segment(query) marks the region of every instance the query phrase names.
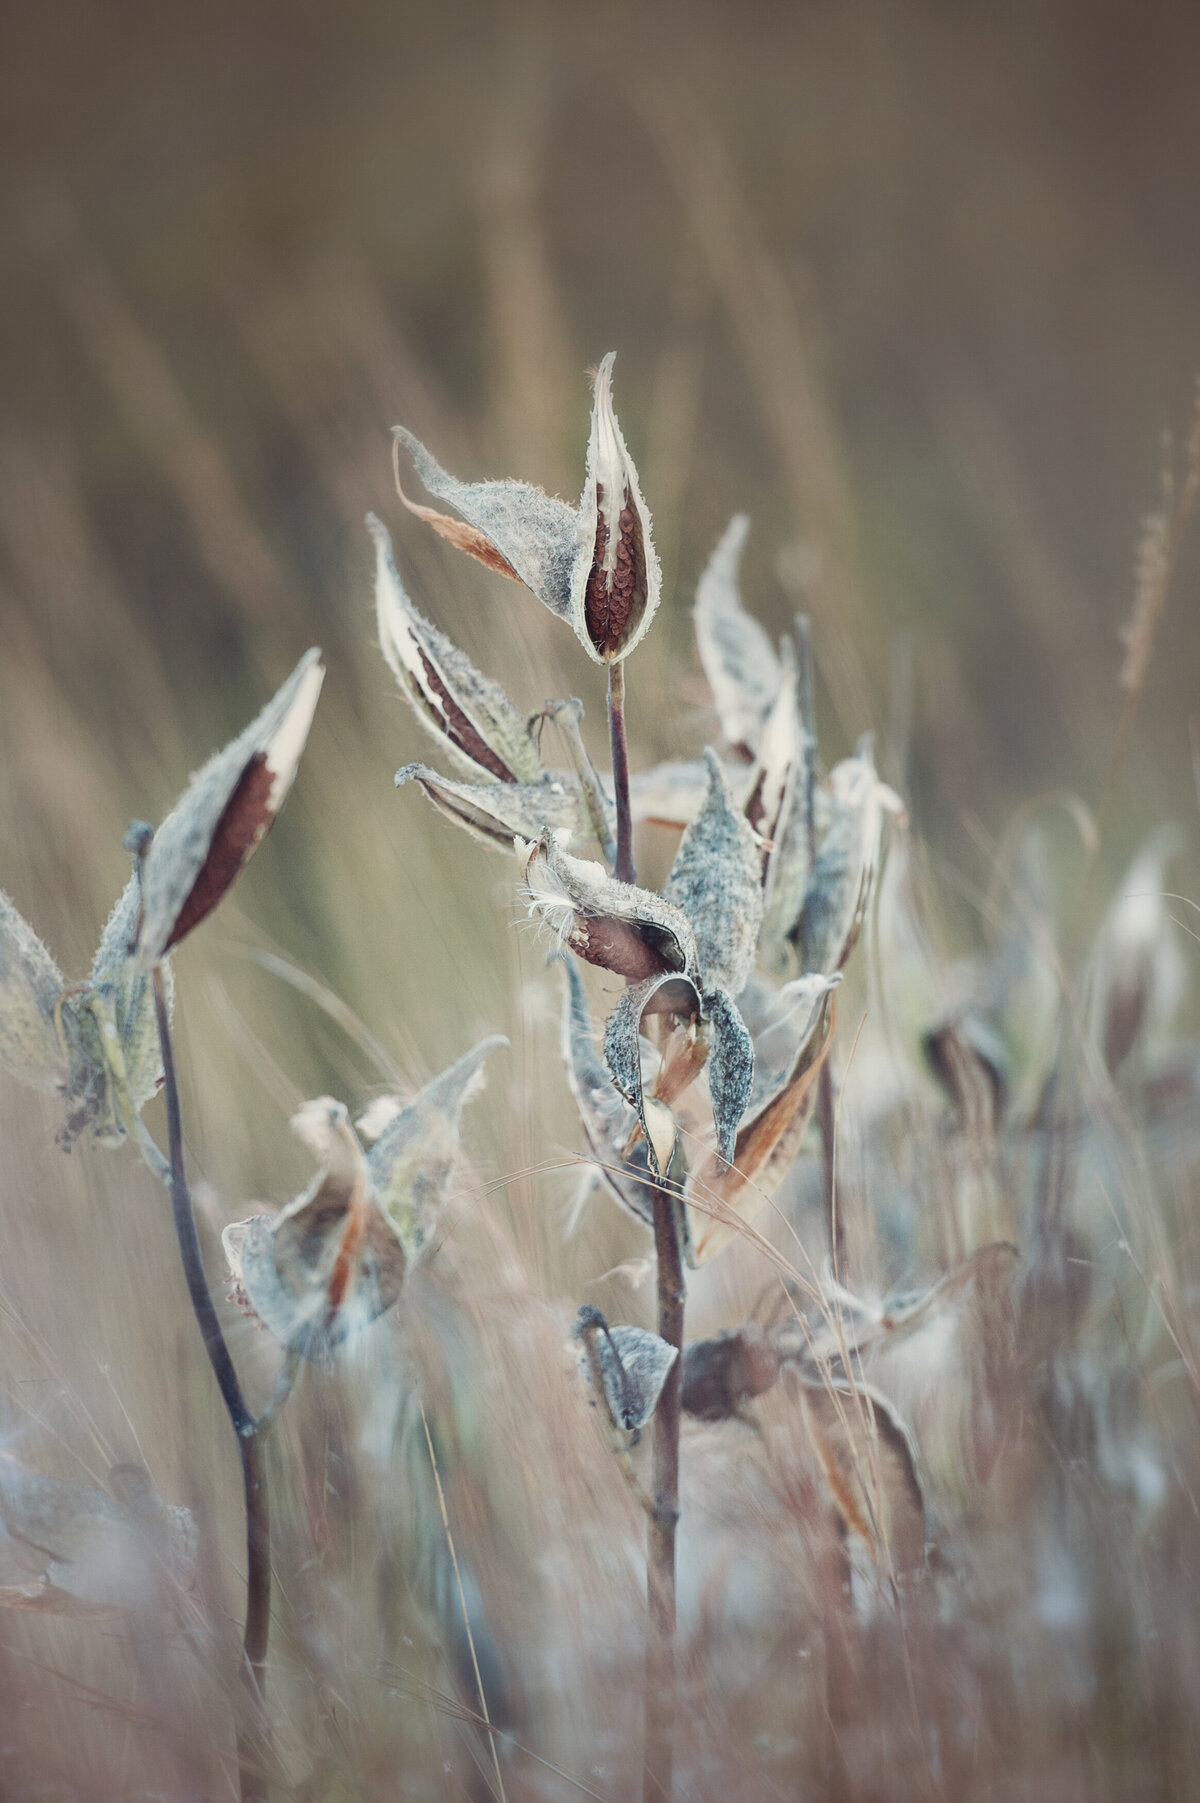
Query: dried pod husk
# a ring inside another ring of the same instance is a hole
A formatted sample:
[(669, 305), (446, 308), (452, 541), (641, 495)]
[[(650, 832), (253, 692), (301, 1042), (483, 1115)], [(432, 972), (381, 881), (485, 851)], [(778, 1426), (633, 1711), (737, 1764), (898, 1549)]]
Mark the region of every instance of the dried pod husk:
[(479, 841), (511, 856), (514, 838), (533, 839), (560, 829), (574, 838), (587, 836), (592, 826), (588, 806), (577, 781), (566, 773), (548, 774), (538, 783), (459, 783), (417, 762), (397, 771), (395, 779), (397, 788), (414, 779), (441, 814), (466, 830)]
[(783, 640), (784, 657), (779, 688), (765, 723), (743, 806), (745, 816), (758, 839), (764, 886), (773, 850), (785, 811), (793, 801), (797, 776), (803, 762), (805, 736), (797, 703), (795, 659), (789, 640)]
[(703, 1004), (698, 990), (689, 978), (663, 972), (628, 987), (605, 1025), (604, 1058), (613, 1082), (635, 1111), (651, 1152), (651, 1172), (656, 1178), (665, 1175), (657, 1160), (647, 1115), (643, 1073), (642, 1042), (643, 1034), (659, 1047), (670, 1044), (675, 1033), (689, 1043), (701, 1030)]
[(631, 1326), (609, 1326), (599, 1309), (582, 1307), (574, 1331), (580, 1346), (580, 1367), (593, 1388), (599, 1388), (612, 1423), (619, 1430), (636, 1435), (654, 1413), (667, 1378), (679, 1352), (654, 1332)]
[(219, 903), (275, 819), (291, 787), (304, 748), (324, 676), (320, 650), (311, 649), (256, 719), (193, 777), (182, 799), (156, 832), (143, 861), (141, 873), (141, 921), (135, 958), (140, 969), (150, 969)]
[(1110, 1075), (1114, 1076), (1153, 1027), (1165, 1022), (1182, 996), (1186, 973), (1166, 901), (1169, 864), (1181, 848), (1181, 836), (1174, 826), (1158, 829), (1139, 851), (1101, 925), (1091, 960), (1089, 1010), (1090, 1030)]
[(753, 1220), (777, 1193), (800, 1148), (815, 1106), (818, 1072), (830, 1045), (834, 1022), (834, 992), (841, 979), (837, 976), (799, 979), (794, 985), (797, 1019), (803, 1019), (790, 1064), (771, 1089), (741, 1116), (731, 1156), (719, 1148), (690, 1174), (686, 1191), (691, 1208), (693, 1240), (697, 1262), (705, 1262), (729, 1244), (739, 1230), (731, 1214), (743, 1221)]
[(591, 830), (611, 867), (616, 858), (616, 814), (612, 797), (583, 742), (581, 728), (584, 709), (577, 697), (562, 701), (547, 701), (534, 718), (534, 722), (554, 721), (566, 741), (576, 780), (584, 798)]
[(566, 850), (562, 834), (552, 833), (532, 842), (516, 842), (530, 912), (551, 927), (560, 948), (566, 944), (582, 958), (636, 983), (664, 973), (695, 970), (696, 944), (692, 926), (680, 909), (659, 896), (613, 878), (598, 862), (574, 858)]
[(603, 358), (596, 376), (585, 482), (578, 517), (579, 551), (571, 576), (571, 621), (578, 637), (593, 660), (605, 664), (621, 661), (637, 646), (649, 626), (661, 596), (661, 573), (651, 537), (651, 522), (635, 469), (613, 410), (611, 388), (615, 352)]
[(926, 1060), (952, 1105), (959, 1130), (973, 1142), (987, 1142), (993, 1140), (1004, 1111), (1009, 1087), (1009, 1061), (1003, 1041), (987, 1019), (976, 1010), (963, 1010), (922, 1033), (921, 1044)]
[[(580, 974), (570, 958), (561, 957), (565, 983), (561, 1041), (564, 1063), (587, 1143), (603, 1187), (627, 1213), (649, 1229), (653, 1227), (652, 1191), (659, 1178), (649, 1163), (652, 1148), (670, 1186), (676, 1186), (682, 1174), (678, 1147), (673, 1134), (669, 1148), (663, 1131), (672, 1132), (668, 1105), (643, 1097), (642, 1106), (652, 1138), (642, 1137), (629, 1145), (640, 1120), (637, 1110), (622, 1097), (597, 1047)], [(677, 1225), (686, 1230), (686, 1219), (681, 1201), (676, 1204)], [(685, 1235), (685, 1252), (691, 1246)]]
[(743, 759), (749, 763), (758, 751), (762, 732), (784, 674), (768, 635), (757, 621), (742, 608), (737, 575), (750, 521), (744, 514), (732, 519), (702, 574), (697, 589), (694, 616), (698, 651), (727, 744)]
[(681, 1401), (683, 1411), (701, 1420), (715, 1421), (744, 1415), (748, 1403), (771, 1388), (778, 1379), (782, 1361), (769, 1332), (753, 1321), (737, 1329), (724, 1331), (713, 1338), (692, 1342), (684, 1348)]
[[(110, 915), (95, 956), (88, 984), (111, 1011), (116, 1028), (122, 1078), (136, 1114), (161, 1086), (163, 1072), (151, 973), (139, 967), (131, 955), (141, 911), (140, 874), (135, 870)], [(162, 961), (169, 1012), (173, 1005), (173, 977), (169, 960)]]
[(859, 1381), (842, 1384), (830, 1380), (806, 1379), (788, 1372), (834, 1507), (845, 1529), (863, 1544), (878, 1572), (890, 1578), (914, 1577), (926, 1570), (929, 1539), (925, 1494), (913, 1435), (895, 1405), (878, 1389)]
[(831, 973), (843, 967), (856, 944), (870, 904), (880, 862), (884, 812), (893, 813), (903, 824), (904, 810), (899, 797), (878, 777), (874, 765), (870, 734), (865, 736), (856, 755), (836, 766), (829, 776), (834, 815), (818, 849), (796, 933), (803, 971)]
[(32, 1473), (7, 1453), (0, 1455), (0, 1605), (41, 1613), (96, 1617), (153, 1607), (163, 1600), (163, 1579), (185, 1588), (193, 1578), (197, 1538), (195, 1521), (187, 1509), (165, 1506), (142, 1467), (116, 1467), (110, 1475), (114, 1496), (82, 1484)]
[(466, 483), (448, 474), (413, 434), (403, 427), (393, 427), (395, 438), (406, 447), (427, 490), (463, 515), (461, 522), (414, 503), (400, 491), (403, 504), (442, 536), (495, 571), (525, 585), (549, 609), (563, 619), (571, 619), (571, 576), (578, 552), (578, 517), (575, 510), (533, 485), (511, 479)]
[(376, 547), (376, 616), (381, 651), (400, 688), (421, 722), (476, 782), (481, 779), (504, 784), (537, 784), (543, 775), (539, 753), (522, 715), (495, 681), (482, 675), (459, 649), (415, 609), (399, 579), (387, 530), (372, 513), (366, 522)]
[(731, 797), (715, 751), (705, 752), (710, 787), (702, 810), (686, 830), (662, 891), (664, 901), (675, 906), (692, 924), (704, 989), (740, 992), (752, 968), (762, 914), (761, 854), (753, 829)]
[(66, 983), (51, 954), (6, 895), (0, 892), (0, 1063), (19, 1080), (35, 1088), (54, 1094), (67, 1083), (70, 1062), (55, 1018)]
[(431, 1243), (460, 1149), (461, 1116), (465, 1105), (483, 1089), (486, 1059), (510, 1042), (502, 1035), (489, 1036), (431, 1080), (410, 1102), (402, 1103), (394, 1097), (380, 1097), (358, 1124), (360, 1136), (374, 1140), (366, 1160), (377, 1201), (395, 1228), (411, 1262)]
[(293, 1130), (324, 1162), (312, 1184), (277, 1216), (257, 1215), (226, 1227), (221, 1238), (238, 1297), (286, 1349), (319, 1360), (327, 1359), (345, 1339), (390, 1309), (399, 1298), (406, 1266), (405, 1250), (397, 1231), (379, 1205), (362, 1148), (349, 1123), (345, 1106), (326, 1097), (307, 1104), (293, 1119)]

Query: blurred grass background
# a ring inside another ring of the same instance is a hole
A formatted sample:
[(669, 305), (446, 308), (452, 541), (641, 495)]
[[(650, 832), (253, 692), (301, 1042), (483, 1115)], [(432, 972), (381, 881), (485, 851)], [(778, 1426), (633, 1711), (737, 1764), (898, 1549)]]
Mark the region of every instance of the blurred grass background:
[[(599, 751), (604, 711), (597, 673), (531, 597), (467, 565), (401, 513), (391, 491), (388, 426), (403, 419), (461, 476), (520, 475), (576, 498), (588, 417), (587, 366), (617, 348), (616, 403), (655, 518), (667, 604), (630, 673), (634, 758), (643, 762), (700, 744), (689, 611), (696, 576), (730, 512), (751, 512), (746, 601), (777, 632), (799, 605), (813, 613), (826, 756), (877, 725), (934, 857), (986, 881), (981, 849), (1030, 790), (1075, 789), (1094, 804), (1117, 721), (1120, 642), (1141, 515), (1156, 500), (1162, 426), (1185, 423), (1197, 361), (1200, 12), (1189, 6), (1023, 0), (994, 8), (870, 3), (570, 7), (327, 3), (99, 6), (55, 0), (7, 9), (0, 69), (0, 880), (73, 976), (82, 973), (127, 866), (119, 841), (130, 816), (158, 819), (204, 755), (245, 722), (309, 642), (325, 646), (330, 678), (287, 815), (225, 909), (178, 959), (181, 1056), (192, 1168), (214, 1186), (214, 1220), (292, 1193), (308, 1174), (285, 1120), (298, 1099), (327, 1090), (359, 1103), (380, 1077), (317, 1011), (245, 958), (246, 947), (277, 950), (316, 974), (358, 1011), (415, 1083), (490, 1029), (509, 1032), (514, 1050), (467, 1131), (485, 1184), (573, 1150), (578, 1140), (553, 1050), (555, 992), (516, 916), (510, 872), (391, 784), (393, 769), (425, 749), (372, 644), (367, 507), (388, 520), (413, 597), (524, 705), (581, 692)], [(74, 1472), (83, 1408), (120, 1452), (135, 1432), (166, 1492), (201, 1502), (213, 1450), (233, 1467), (182, 1304), (162, 1200), (128, 1159), (52, 1151), (54, 1109), (0, 1085), (0, 1170), (11, 1426), (38, 1417), (42, 1461)], [(1200, 656), (1194, 549), (1176, 581), (1101, 864), (1115, 871), (1149, 821), (1195, 817), (1188, 725)], [(564, 1250), (554, 1201), (571, 1180), (513, 1178), (488, 1201), (549, 1294), (571, 1294), (642, 1244), (609, 1210)], [(187, 1426), (154, 1380), (169, 1371), (195, 1393)], [(35, 1354), (15, 1317), (34, 1322), (52, 1350)]]

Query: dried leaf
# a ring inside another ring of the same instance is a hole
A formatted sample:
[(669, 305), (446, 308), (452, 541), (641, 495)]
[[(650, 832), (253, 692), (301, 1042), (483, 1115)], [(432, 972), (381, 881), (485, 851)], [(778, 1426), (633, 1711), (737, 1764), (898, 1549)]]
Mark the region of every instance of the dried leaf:
[[(558, 616), (571, 618), (571, 572), (578, 553), (578, 522), (576, 513), (563, 502), (529, 483), (501, 480), (467, 483), (450, 476), (412, 434), (400, 426), (393, 428), (395, 437), (406, 447), (427, 490), (459, 511), (474, 533), (451, 540), (492, 567), (512, 574)], [(442, 536), (452, 537), (445, 516), (433, 515), (430, 521)]]
[(764, 724), (782, 679), (782, 670), (769, 638), (759, 623), (741, 607), (737, 573), (750, 522), (744, 514), (733, 518), (713, 553), (698, 583), (694, 617), (699, 656), (711, 689), (725, 740), (749, 762), (757, 752)]
[(696, 941), (689, 921), (677, 907), (648, 891), (615, 880), (598, 862), (576, 859), (566, 852), (562, 834), (555, 832), (532, 843), (517, 843), (530, 913), (552, 928), (559, 948), (567, 944), (582, 958), (637, 983), (653, 975), (696, 968)]
[(829, 777), (833, 801), (833, 819), (819, 847), (797, 931), (804, 973), (841, 970), (857, 942), (870, 902), (879, 868), (884, 812), (890, 812), (903, 821), (904, 809), (899, 797), (879, 779), (874, 767), (871, 739), (867, 734), (854, 757), (837, 764)]
[(609, 1326), (599, 1310), (589, 1307), (580, 1308), (575, 1334), (581, 1342), (581, 1368), (594, 1387), (596, 1367), (610, 1417), (617, 1428), (636, 1434), (652, 1416), (679, 1352), (655, 1333), (632, 1326)]
[(543, 773), (539, 754), (524, 719), (498, 684), (481, 674), (461, 651), (414, 608), (398, 576), (387, 530), (372, 513), (366, 522), (376, 547), (376, 614), (380, 645), (386, 662), (419, 719), (473, 777), (499, 782), (538, 784)]
[(548, 775), (537, 784), (513, 783), (464, 784), (445, 777), (423, 765), (413, 763), (396, 772), (396, 787), (415, 779), (436, 809), (484, 843), (511, 855), (514, 838), (535, 839), (547, 832), (563, 829), (573, 837), (587, 837), (591, 824), (586, 801), (575, 779), (567, 774)]
[(750, 824), (731, 799), (717, 755), (710, 749), (705, 754), (709, 777), (709, 792), (701, 812), (686, 830), (663, 888), (663, 900), (679, 909), (692, 924), (704, 989), (742, 990), (752, 967), (762, 912), (760, 851)]
[(361, 1146), (350, 1125), (343, 1105), (326, 1097), (307, 1104), (292, 1120), (293, 1129), (324, 1163), (310, 1187), (275, 1217), (258, 1215), (226, 1227), (222, 1239), (232, 1277), (252, 1312), (285, 1347), (315, 1359), (326, 1358), (343, 1341), (392, 1307), (399, 1297), (407, 1261), (401, 1239), (379, 1204)]
[(290, 677), (253, 722), (194, 776), (185, 794), (154, 835), (141, 869), (142, 916), (136, 957), (139, 968), (148, 970), (197, 925), (221, 900), (277, 816), (295, 777), (324, 677), (319, 650), (307, 651)]
[[(485, 1039), (432, 1080), (409, 1103), (400, 1105), (376, 1134), (366, 1162), (379, 1204), (399, 1235), (411, 1260), (430, 1242), (460, 1148), (460, 1129), (463, 1107), (483, 1089), (485, 1060), (509, 1041), (496, 1034)], [(381, 1120), (376, 1109), (374, 1125)]]
[(53, 1094), (67, 1082), (70, 1062), (56, 1023), (56, 1011), (66, 983), (50, 953), (5, 894), (0, 892), (0, 1061), (19, 1081)]
[(652, 541), (650, 516), (640, 490), (638, 477), (613, 410), (611, 388), (615, 352), (603, 358), (596, 376), (585, 482), (579, 512), (579, 552), (571, 575), (571, 620), (577, 635), (595, 661), (608, 664), (623, 659), (637, 646), (649, 626), (661, 596), (661, 572)]

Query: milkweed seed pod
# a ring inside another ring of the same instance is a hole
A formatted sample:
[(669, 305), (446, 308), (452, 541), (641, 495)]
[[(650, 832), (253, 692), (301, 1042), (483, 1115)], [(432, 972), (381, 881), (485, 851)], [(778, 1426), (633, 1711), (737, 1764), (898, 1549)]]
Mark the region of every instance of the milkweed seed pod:
[[(530, 911), (550, 926), (560, 946), (627, 979), (631, 985), (609, 1020), (604, 1054), (617, 1087), (634, 1108), (653, 1152), (642, 1077), (641, 1039), (644, 1024), (674, 1056), (663, 1065), (677, 1064), (681, 1046), (695, 1049), (684, 1061), (690, 1083), (706, 1060), (719, 1146), (732, 1157), (734, 1135), (749, 1095), (754, 1049), (730, 994), (739, 992), (748, 976), (761, 916), (760, 861), (753, 831), (730, 797), (717, 757), (708, 753), (709, 792), (703, 809), (685, 834), (660, 896), (618, 881), (597, 864), (572, 858), (556, 836), (518, 845)], [(670, 1102), (660, 1080), (653, 1099)]]
[(369, 1174), (366, 1157), (342, 1104), (326, 1097), (306, 1104), (292, 1120), (293, 1130), (323, 1163), (311, 1186), (274, 1217), (259, 1214), (225, 1227), (222, 1238), (237, 1297), (285, 1348), (315, 1359), (327, 1359), (345, 1339), (393, 1307), (399, 1297), (406, 1267), (405, 1251), (398, 1232), (383, 1211)]
[(463, 482), (449, 475), (409, 431), (395, 427), (396, 439), (406, 447), (427, 490), (461, 514), (459, 521), (401, 496), (406, 507), (451, 542), (497, 572), (524, 584), (544, 605), (569, 624), (591, 659), (603, 665), (624, 660), (647, 632), (659, 602), (662, 578), (651, 536), (650, 515), (612, 405), (612, 372), (616, 354), (607, 354), (596, 375), (584, 490), (576, 511), (530, 484), (516, 481)]
[(904, 806), (895, 792), (878, 777), (874, 765), (871, 735), (865, 735), (855, 756), (836, 765), (830, 776), (833, 812), (830, 824), (818, 848), (801, 916), (795, 931), (804, 973), (841, 970), (855, 947), (869, 908), (880, 864), (883, 822), (885, 812), (904, 822)]
[(694, 612), (697, 647), (726, 743), (746, 763), (756, 757), (766, 722), (785, 673), (765, 630), (742, 606), (737, 575), (749, 528), (748, 516), (734, 516), (714, 551), (698, 582)]
[(653, 1414), (670, 1371), (679, 1352), (655, 1333), (632, 1326), (610, 1326), (599, 1309), (586, 1305), (579, 1309), (574, 1335), (579, 1344), (580, 1365), (589, 1383), (603, 1395), (605, 1407), (615, 1428), (636, 1436)]
[[(121, 1145), (138, 1114), (162, 1082), (162, 1070), (150, 978), (135, 967), (128, 953), (141, 906), (136, 871), (110, 914), (87, 980), (68, 985), (47, 949), (5, 896), (0, 895), (0, 1060), (21, 1082), (61, 1096), (67, 1113), (58, 1138), (67, 1149), (85, 1132), (107, 1148)], [(169, 963), (165, 969), (169, 1005), (172, 987)]]
[(164, 1504), (142, 1466), (117, 1466), (110, 1474), (111, 1496), (89, 1486), (33, 1473), (8, 1454), (0, 1454), (0, 1605), (41, 1613), (99, 1616), (153, 1607), (166, 1600), (164, 1585), (187, 1588), (193, 1581), (197, 1547), (196, 1522), (188, 1509)]
[(319, 650), (311, 649), (256, 719), (193, 777), (186, 792), (152, 838), (141, 867), (141, 920), (135, 957), (140, 970), (150, 969), (217, 906), (273, 823), (294, 781), (325, 675)]

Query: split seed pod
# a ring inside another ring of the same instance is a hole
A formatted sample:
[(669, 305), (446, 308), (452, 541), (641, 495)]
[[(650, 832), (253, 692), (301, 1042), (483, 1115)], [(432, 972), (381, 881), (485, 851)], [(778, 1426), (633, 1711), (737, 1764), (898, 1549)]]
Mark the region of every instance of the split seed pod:
[(611, 385), (615, 353), (608, 353), (597, 371), (583, 495), (577, 511), (526, 482), (509, 481), (463, 482), (449, 475), (414, 436), (402, 427), (395, 428), (396, 438), (407, 448), (428, 491), (463, 515), (459, 521), (400, 496), (406, 507), (447, 539), (495, 571), (523, 583), (552, 611), (571, 626), (590, 657), (603, 665), (624, 660), (647, 631), (661, 595), (661, 573), (651, 538), (650, 515), (612, 406)]
[(864, 737), (855, 756), (838, 764), (830, 774), (834, 818), (819, 846), (800, 919), (795, 930), (804, 971), (831, 973), (842, 968), (855, 947), (870, 905), (880, 864), (883, 814), (892, 813), (902, 825), (906, 817), (900, 797), (876, 775), (870, 734)]
[(600, 1389), (614, 1427), (636, 1436), (653, 1414), (667, 1378), (678, 1356), (678, 1350), (650, 1331), (631, 1326), (610, 1327), (600, 1310), (586, 1305), (580, 1308), (574, 1335), (580, 1343), (580, 1363), (592, 1387)]
[(742, 608), (738, 583), (738, 570), (749, 527), (747, 515), (736, 515), (714, 550), (697, 586), (694, 619), (698, 651), (727, 744), (747, 763), (753, 760), (759, 749), (761, 736), (784, 673), (769, 638), (759, 622)]
[(324, 676), (320, 650), (311, 649), (255, 720), (195, 775), (181, 800), (154, 834), (141, 868), (141, 921), (136, 950), (137, 968), (147, 971), (217, 906), (273, 823), (290, 790), (304, 748)]
[(380, 1206), (363, 1151), (342, 1104), (327, 1097), (306, 1104), (292, 1120), (293, 1130), (323, 1163), (313, 1183), (276, 1217), (257, 1215), (226, 1227), (221, 1238), (239, 1298), (285, 1348), (315, 1359), (325, 1359), (349, 1336), (391, 1308), (399, 1298), (407, 1261), (399, 1234)]

